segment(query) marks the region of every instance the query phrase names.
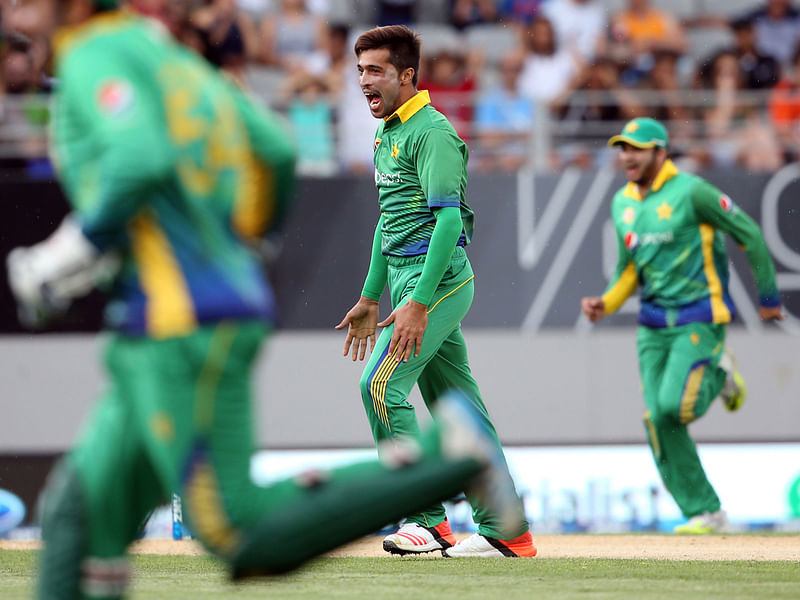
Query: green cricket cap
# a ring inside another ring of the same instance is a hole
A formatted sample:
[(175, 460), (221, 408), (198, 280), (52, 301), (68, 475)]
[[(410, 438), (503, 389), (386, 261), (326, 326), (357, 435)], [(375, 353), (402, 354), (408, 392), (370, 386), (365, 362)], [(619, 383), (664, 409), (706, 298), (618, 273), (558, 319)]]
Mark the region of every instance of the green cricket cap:
[(119, 7), (120, 3), (120, 0), (92, 0), (92, 3), (98, 8), (104, 10), (112, 10)]
[(634, 119), (628, 122), (624, 127), (621, 133), (612, 137), (608, 141), (608, 146), (614, 146), (624, 142), (638, 148), (662, 148), (666, 149), (668, 145), (668, 134), (666, 129), (658, 120), (643, 117)]

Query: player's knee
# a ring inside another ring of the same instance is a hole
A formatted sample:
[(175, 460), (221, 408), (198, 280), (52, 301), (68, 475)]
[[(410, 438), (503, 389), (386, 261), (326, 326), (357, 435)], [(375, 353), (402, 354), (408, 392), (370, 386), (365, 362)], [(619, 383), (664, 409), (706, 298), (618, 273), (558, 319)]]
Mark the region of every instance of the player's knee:
[(359, 386), (361, 396), (364, 406), (368, 413), (374, 411), (374, 405), (375, 405), (372, 387), (372, 378), (366, 372), (360, 377)]
[(674, 411), (667, 409), (666, 410), (662, 407), (660, 407), (656, 410), (650, 411), (646, 420), (657, 430), (667, 427), (675, 426), (676, 421), (676, 415)]

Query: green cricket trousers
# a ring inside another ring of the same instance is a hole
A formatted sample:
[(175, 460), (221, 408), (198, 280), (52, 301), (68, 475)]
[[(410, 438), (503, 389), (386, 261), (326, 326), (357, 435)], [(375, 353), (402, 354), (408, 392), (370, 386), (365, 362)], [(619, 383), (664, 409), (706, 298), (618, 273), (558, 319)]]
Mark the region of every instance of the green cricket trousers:
[(374, 531), (432, 503), (454, 496), (483, 468), (473, 459), (450, 460), (441, 457), (437, 425), (421, 439), (421, 458), (391, 467), (374, 461), (282, 481), (266, 487), (255, 486), (248, 473), (254, 448), (251, 408), (251, 377), (256, 358), (268, 331), (262, 323), (230, 321), (204, 326), (186, 337), (159, 340), (114, 335), (107, 346), (105, 359), (111, 385), (89, 418), (77, 444), (52, 474), (43, 498), (42, 523), (45, 548), (42, 554), (38, 591), (41, 599), (121, 598), (127, 581), (126, 548), (136, 537), (148, 513), (178, 491), (182, 495), (185, 521), (206, 547), (229, 563), (235, 576), (286, 572), (312, 557)]
[[(418, 357), (411, 357), (408, 362), (397, 361), (394, 354), (390, 355), (388, 349), (394, 328), (393, 324), (383, 329), (365, 367), (360, 382), (361, 395), (375, 441), (380, 444), (383, 440), (399, 438), (417, 438), (420, 431), (413, 405), (407, 401), (412, 388), (417, 383), (425, 404), (429, 411), (440, 396), (449, 389), (458, 389), (470, 399), (484, 419), (487, 429), (493, 433), (496, 443), (500, 444), (470, 369), (465, 341), (461, 329), (461, 322), (471, 306), (474, 293), (473, 272), (464, 248), (457, 247), (428, 309), (428, 322)], [(388, 257), (388, 283), (393, 309), (401, 306), (411, 297), (422, 270), (425, 259), (425, 255), (410, 257)], [(503, 539), (497, 517), (473, 498), (468, 496), (480, 534)], [(444, 506), (437, 504), (421, 512), (406, 515), (406, 520), (428, 527), (436, 526), (446, 518)], [(520, 500), (517, 536), (529, 529)]]
[(706, 413), (712, 402), (724, 385), (726, 374), (718, 365), (724, 346), (726, 325), (697, 322), (675, 327), (659, 328), (639, 326), (637, 342), (644, 398), (647, 409), (644, 419), (649, 441), (657, 467), (665, 486), (686, 518), (720, 509), (720, 501), (703, 468), (695, 444), (689, 434), (687, 425)]

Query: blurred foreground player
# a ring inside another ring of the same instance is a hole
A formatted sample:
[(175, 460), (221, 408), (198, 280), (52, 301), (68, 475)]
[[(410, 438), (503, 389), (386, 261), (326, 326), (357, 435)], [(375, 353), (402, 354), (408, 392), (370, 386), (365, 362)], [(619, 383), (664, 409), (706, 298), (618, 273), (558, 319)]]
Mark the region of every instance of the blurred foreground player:
[(104, 359), (110, 382), (75, 446), (52, 473), (42, 501), (43, 548), (37, 593), (41, 599), (121, 598), (129, 578), (125, 552), (147, 513), (180, 490), (186, 521), (206, 547), (229, 564), (234, 577), (284, 572), (309, 559), (469, 487), (502, 516), (516, 508), (515, 492), (506, 483), (502, 456), (472, 406), (453, 393), (441, 402), (437, 423), (417, 442), (394, 447), (381, 462), (364, 463), (328, 472), (313, 472), (263, 488), (251, 483), (248, 466), (252, 452), (251, 373), (260, 348), (270, 331), (275, 301), (249, 243), (279, 218), (291, 193), (295, 152), (274, 117), (259, 110), (200, 59), (146, 20), (116, 10), (111, 0), (51, 0), (64, 29), (56, 36), (58, 89), (55, 107), (54, 148), (61, 180), (74, 210), (51, 238), (33, 247), (16, 249), (8, 257), (9, 278), (24, 319), (35, 324), (67, 308), (73, 298), (88, 291), (101, 276), (111, 279), (112, 300), (106, 313), (109, 332)]
[[(433, 409), (441, 396), (449, 387), (461, 390), (479, 413), (499, 452), (503, 452), (470, 369), (461, 322), (471, 305), (474, 293), (473, 272), (464, 247), (471, 241), (474, 213), (465, 201), (468, 149), (444, 116), (431, 106), (428, 91), (416, 91), (421, 41), (405, 26), (385, 26), (366, 31), (355, 44), (361, 86), (373, 116), (380, 120), (374, 143), (375, 175), (380, 213), (374, 236), (370, 265), (361, 296), (336, 328), (348, 328), (344, 356), (352, 350), (352, 359), (364, 359), (368, 344), (372, 346), (360, 383), (362, 398), (376, 442), (387, 447), (393, 440), (414, 439), (420, 434), (414, 408), (406, 399), (416, 383), (428, 408)], [(398, 554), (413, 554), (442, 550), (446, 556), (484, 557), (528, 557), (536, 555), (521, 501), (517, 501), (515, 522), (508, 528), (491, 508), (468, 494), (478, 532), (457, 544), (440, 503), (407, 515), (404, 526), (384, 540), (384, 550)], [(378, 324), (378, 302), (388, 284), (393, 312)], [(385, 327), (375, 344), (376, 326)], [(506, 468), (503, 474), (509, 486), (514, 487)]]
[(619, 255), (615, 274), (603, 296), (582, 298), (582, 312), (594, 323), (617, 310), (639, 285), (642, 293), (637, 345), (646, 411), (644, 420), (653, 456), (663, 481), (688, 522), (675, 528), (676, 533), (700, 534), (722, 532), (728, 528), (727, 517), (701, 463), (687, 425), (703, 415), (718, 394), (728, 410), (735, 411), (741, 406), (747, 390), (725, 346), (726, 328), (736, 311), (727, 290), (728, 262), (723, 233), (729, 234), (744, 249), (752, 266), (759, 293), (761, 319), (768, 320), (783, 319), (775, 276), (775, 269), (758, 225), (732, 202), (728, 196), (698, 176), (681, 173), (667, 156), (668, 136), (662, 124), (652, 119), (640, 118), (628, 122), (620, 134), (609, 139), (609, 145), (619, 147), (621, 160), (628, 182), (613, 198), (611, 213), (617, 236)]

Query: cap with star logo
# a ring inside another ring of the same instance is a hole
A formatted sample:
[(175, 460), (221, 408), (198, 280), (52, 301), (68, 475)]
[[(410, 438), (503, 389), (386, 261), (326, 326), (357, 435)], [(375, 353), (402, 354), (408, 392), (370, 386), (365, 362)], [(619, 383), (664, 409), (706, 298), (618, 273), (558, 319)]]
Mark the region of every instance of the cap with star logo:
[(613, 146), (623, 143), (627, 143), (637, 148), (662, 148), (666, 149), (668, 145), (668, 134), (666, 128), (657, 120), (650, 118), (643, 117), (631, 120), (624, 127), (621, 133), (612, 137), (608, 141), (608, 146)]

